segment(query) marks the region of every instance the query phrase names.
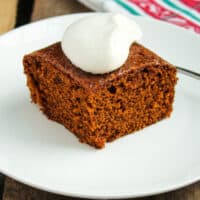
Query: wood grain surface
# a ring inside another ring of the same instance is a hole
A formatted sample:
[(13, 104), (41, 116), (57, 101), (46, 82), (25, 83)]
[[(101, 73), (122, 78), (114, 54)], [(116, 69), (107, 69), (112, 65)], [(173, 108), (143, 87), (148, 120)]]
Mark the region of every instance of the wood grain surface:
[(34, 21), (45, 18), (54, 16), (63, 15), (69, 13), (86, 12), (90, 11), (90, 10), (79, 3), (75, 0), (49, 0), (51, 1), (45, 0), (35, 0), (34, 8), (33, 10), (32, 17), (32, 21)]
[(4, 33), (10, 30), (14, 27), (15, 23), (17, 7), (17, 0), (0, 0), (0, 34)]
[[(85, 7), (80, 4), (75, 0), (35, 0), (35, 3), (33, 9), (31, 20), (34, 21), (45, 18), (69, 13), (84, 12), (89, 11), (89, 9)], [(4, 191), (3, 200), (71, 200), (75, 200), (78, 198), (65, 197), (58, 195), (53, 194), (30, 187), (20, 183), (10, 178), (6, 177), (6, 179), (4, 187)], [(200, 200), (200, 182), (192, 185), (175, 191), (150, 197), (140, 198), (140, 200)], [(17, 0), (0, 0), (0, 33), (5, 32), (13, 28), (15, 23), (16, 9)]]

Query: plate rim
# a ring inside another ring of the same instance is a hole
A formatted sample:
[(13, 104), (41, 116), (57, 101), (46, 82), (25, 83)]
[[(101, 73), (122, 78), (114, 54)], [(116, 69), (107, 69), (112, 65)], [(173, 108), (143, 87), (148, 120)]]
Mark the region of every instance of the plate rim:
[(61, 195), (71, 197), (89, 199), (98, 199), (96, 200), (108, 199), (112, 200), (113, 199), (124, 199), (139, 198), (152, 196), (157, 195), (176, 190), (186, 187), (192, 184), (194, 184), (200, 180), (200, 175), (196, 177), (196, 178), (189, 181), (185, 181), (185, 183), (181, 184), (183, 183), (176, 184), (172, 186), (167, 187), (163, 189), (158, 190), (154, 189), (154, 191), (149, 192), (137, 193), (139, 194), (135, 193), (134, 195), (130, 194), (114, 195), (113, 194), (111, 195), (105, 194), (107, 195), (95, 195), (79, 193), (71, 192), (64, 192), (57, 189), (51, 189), (46, 186), (39, 184), (34, 183), (26, 180), (15, 175), (13, 175), (5, 170), (4, 171), (0, 169), (0, 173), (1, 172), (5, 175), (21, 183), (34, 188), (40, 190), (52, 193), (53, 194)]

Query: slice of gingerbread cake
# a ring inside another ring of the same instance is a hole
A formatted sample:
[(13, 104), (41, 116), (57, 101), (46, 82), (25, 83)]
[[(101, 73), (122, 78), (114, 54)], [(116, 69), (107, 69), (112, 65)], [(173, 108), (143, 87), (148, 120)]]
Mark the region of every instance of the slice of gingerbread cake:
[(143, 46), (135, 42), (131, 45), (128, 56), (124, 64), (114, 71), (102, 74), (93, 74), (85, 71), (74, 65), (71, 61), (64, 53), (61, 47), (61, 43), (59, 42), (48, 47), (25, 56), (23, 61), (25, 73), (27, 77), (27, 84), (31, 94), (32, 101), (39, 105), (44, 114), (50, 119), (58, 122), (62, 124), (79, 138), (80, 141), (88, 144), (97, 148), (102, 148), (106, 143), (114, 140), (120, 137), (134, 132), (171, 115), (174, 98), (176, 79), (176, 68)]

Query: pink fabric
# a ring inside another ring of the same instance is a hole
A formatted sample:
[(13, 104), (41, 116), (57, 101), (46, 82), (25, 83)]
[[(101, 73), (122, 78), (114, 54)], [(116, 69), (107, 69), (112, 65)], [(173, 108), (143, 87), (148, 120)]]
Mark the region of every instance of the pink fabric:
[[(152, 0), (128, 0), (129, 2), (134, 4), (134, 6), (136, 6), (142, 10), (147, 14), (153, 17), (154, 18), (166, 21), (185, 28), (190, 29), (198, 33), (200, 33), (200, 26), (198, 23), (194, 23), (193, 21), (188, 18), (185, 17), (177, 12), (174, 11), (165, 7), (158, 3), (160, 1)], [(200, 11), (200, 1), (194, 0), (182, 0), (182, 2), (193, 9)], [(197, 3), (198, 1), (198, 5)], [(196, 4), (196, 8), (195, 6)], [(199, 4), (199, 8), (198, 6)]]

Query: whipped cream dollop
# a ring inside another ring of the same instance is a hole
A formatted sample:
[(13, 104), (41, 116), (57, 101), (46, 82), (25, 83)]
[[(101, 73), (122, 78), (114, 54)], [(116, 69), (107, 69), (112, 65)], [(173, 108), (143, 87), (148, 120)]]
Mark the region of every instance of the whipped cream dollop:
[(95, 74), (101, 74), (110, 72), (118, 68), (123, 65), (128, 57), (131, 44), (141, 38), (142, 32), (138, 24), (132, 19), (120, 14), (108, 13), (99, 13), (85, 17), (84, 17), (75, 22), (68, 27), (65, 32), (61, 43), (63, 52), (70, 60), (74, 65), (80, 68), (84, 71), (89, 72)]

